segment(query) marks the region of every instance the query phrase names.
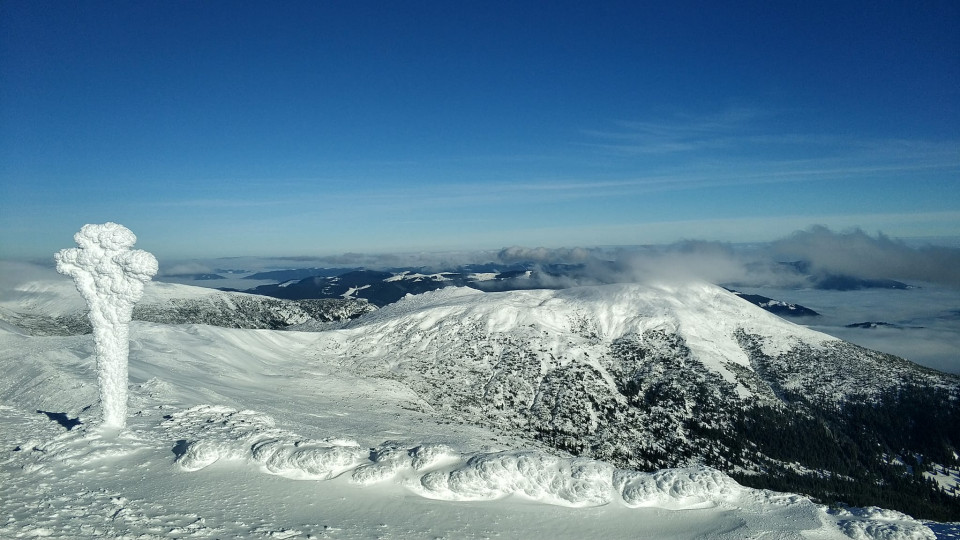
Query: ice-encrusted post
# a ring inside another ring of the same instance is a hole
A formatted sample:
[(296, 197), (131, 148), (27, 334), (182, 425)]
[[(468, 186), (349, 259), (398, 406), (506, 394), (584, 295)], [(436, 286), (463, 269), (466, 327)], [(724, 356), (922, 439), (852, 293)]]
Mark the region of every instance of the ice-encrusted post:
[(142, 297), (144, 285), (158, 270), (158, 263), (153, 255), (143, 250), (131, 250), (137, 237), (123, 225), (109, 222), (102, 224), (86, 224), (73, 236), (79, 248), (64, 249), (54, 255), (59, 273), (73, 277), (78, 290), (87, 303), (95, 342), (99, 391), (103, 414), (102, 425), (106, 427), (123, 428), (126, 420), (129, 342), (129, 325), (134, 304)]

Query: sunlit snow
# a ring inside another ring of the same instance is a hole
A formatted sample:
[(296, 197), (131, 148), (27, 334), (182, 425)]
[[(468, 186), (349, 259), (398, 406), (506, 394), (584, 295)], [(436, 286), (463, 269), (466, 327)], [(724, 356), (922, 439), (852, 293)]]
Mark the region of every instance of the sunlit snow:
[[(474, 321), (495, 329), (535, 324), (547, 331), (566, 329), (587, 311), (595, 324), (583, 330), (612, 335), (648, 324), (698, 325), (698, 310), (677, 310), (657, 299), (656, 291), (627, 285), (566, 290), (491, 294), (453, 288), (413, 297), (369, 314), (344, 329), (307, 333), (132, 322), (130, 337), (130, 412), (125, 430), (111, 434), (90, 423), (97, 404), (92, 336), (32, 337), (10, 328), (0, 329), (0, 435), (7, 445), (0, 457), (0, 500), (4, 509), (0, 537), (279, 538), (490, 538), (748, 538), (772, 534), (781, 538), (934, 538), (929, 528), (903, 514), (877, 509), (828, 510), (804, 497), (743, 487), (719, 471), (698, 466), (647, 473), (618, 469), (605, 462), (552, 453), (480, 426), (448, 423), (407, 386), (384, 375), (369, 377), (343, 366), (345, 361), (384, 360), (385, 347), (416, 339), (418, 329)], [(672, 297), (693, 305), (727, 293), (709, 285), (671, 288)], [(692, 333), (691, 344), (714, 356), (729, 347), (719, 331)], [(766, 326), (782, 323), (757, 309), (749, 315)], [(31, 296), (4, 293), (6, 310)], [(77, 295), (68, 288), (37, 286), (48, 294)], [(177, 294), (210, 294), (206, 291), (177, 285)], [(753, 309), (735, 298), (728, 309)], [(69, 428), (52, 418), (80, 421)], [(831, 340), (811, 331), (804, 339)]]

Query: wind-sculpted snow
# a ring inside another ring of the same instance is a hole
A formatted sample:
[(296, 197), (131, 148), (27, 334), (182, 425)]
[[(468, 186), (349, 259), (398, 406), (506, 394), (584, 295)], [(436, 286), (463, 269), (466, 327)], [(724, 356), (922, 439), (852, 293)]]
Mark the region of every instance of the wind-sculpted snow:
[(294, 478), (323, 480), (333, 478), (354, 469), (368, 460), (369, 451), (362, 449), (357, 445), (332, 444), (326, 441), (311, 441), (278, 439), (260, 441), (251, 448), (253, 460), (263, 464), (272, 473)]
[(935, 540), (936, 536), (929, 528), (915, 521), (911, 517), (899, 512), (873, 507), (865, 508), (842, 508), (831, 512), (842, 519), (837, 523), (840, 530), (850, 538), (856, 540)]
[[(90, 472), (109, 462), (152, 453), (154, 449), (174, 439), (175, 462), (182, 470), (200, 475), (213, 464), (227, 461), (259, 468), (266, 473), (303, 481), (325, 481), (340, 477), (368, 490), (389, 482), (429, 499), (453, 501), (492, 501), (514, 497), (562, 507), (614, 506), (628, 508), (657, 508), (675, 511), (716, 508), (742, 515), (744, 531), (769, 530), (771, 516), (784, 516), (780, 530), (810, 531), (820, 538), (848, 537), (859, 540), (929, 540), (935, 538), (927, 527), (904, 514), (876, 508), (829, 510), (801, 496), (746, 488), (717, 470), (704, 467), (662, 470), (650, 473), (618, 469), (606, 462), (581, 458), (562, 457), (534, 450), (472, 452), (437, 443), (411, 445), (388, 441), (374, 448), (362, 448), (353, 441), (332, 438), (321, 440), (306, 439), (278, 426), (276, 419), (259, 412), (203, 404), (158, 418), (161, 431), (140, 431), (110, 438), (83, 426), (67, 432), (43, 434), (18, 470), (44, 478), (59, 467)], [(206, 537), (222, 536), (223, 530), (196, 514), (161, 514), (135, 510), (144, 501), (131, 501), (116, 492), (85, 492), (76, 500), (89, 508), (77, 514), (64, 502), (69, 513), (89, 523), (91, 509), (113, 514), (99, 531), (121, 536), (131, 527), (157, 531), (166, 523), (167, 534)], [(53, 521), (48, 529), (30, 529), (33, 535), (97, 536), (95, 528), (71, 528)], [(257, 528), (255, 536), (284, 538), (286, 529)], [(18, 422), (15, 409), (0, 408), (5, 425)], [(0, 533), (14, 532), (15, 518), (0, 526)], [(13, 505), (9, 509), (18, 515), (27, 510)], [(140, 535), (145, 538), (160, 538), (168, 535)], [(9, 457), (0, 463), (4, 468), (12, 461)], [(0, 485), (2, 495), (9, 483)]]
[(392, 442), (373, 449), (363, 449), (353, 441), (337, 440), (307, 440), (276, 428), (271, 418), (252, 411), (238, 411), (223, 407), (201, 406), (171, 415), (162, 426), (183, 442), (177, 452), (177, 462), (184, 470), (197, 471), (221, 460), (245, 460), (262, 465), (267, 472), (297, 479), (327, 480), (352, 471), (352, 481), (364, 486), (392, 479), (415, 479), (409, 482), (413, 490), (431, 498), (454, 500), (490, 500), (516, 494), (551, 503), (572, 506), (607, 504), (611, 501), (613, 466), (588, 459), (562, 458), (534, 451), (518, 451), (465, 455), (443, 445), (422, 445), (407, 449)]
[(631, 507), (652, 506), (670, 508), (693, 508), (705, 506), (711, 506), (734, 499), (743, 494), (745, 489), (728, 476), (714, 469), (699, 467), (677, 469), (666, 469), (650, 473), (642, 473), (634, 471), (618, 470), (613, 478), (613, 484), (621, 494), (625, 503)]
[[(706, 467), (668, 469), (649, 473), (618, 469), (606, 462), (590, 459), (558, 456), (535, 450), (514, 450), (494, 452), (470, 452), (435, 443), (412, 446), (390, 441), (374, 448), (362, 448), (354, 441), (335, 439), (309, 440), (277, 427), (273, 419), (262, 413), (205, 405), (171, 414), (161, 424), (171, 437), (187, 437), (178, 443), (176, 463), (185, 471), (198, 471), (225, 459), (259, 466), (264, 472), (293, 479), (321, 481), (346, 476), (352, 484), (370, 487), (387, 482), (398, 484), (426, 498), (455, 501), (488, 501), (514, 497), (567, 507), (588, 507), (614, 504), (632, 508), (660, 508), (675, 511), (710, 508), (749, 509), (752, 516), (760, 516), (767, 512), (793, 512), (793, 519), (812, 529), (833, 526), (826, 511), (802, 496), (745, 488), (720, 471)], [(904, 514), (877, 509), (843, 509), (834, 530), (858, 539), (930, 539), (929, 529)]]
[(250, 459), (263, 465), (269, 472), (294, 478), (329, 479), (355, 468), (368, 459), (369, 451), (361, 449), (354, 441), (318, 441), (304, 440), (274, 427), (274, 421), (265, 415), (251, 411), (237, 411), (225, 407), (201, 406), (171, 415), (163, 424), (165, 428), (179, 437), (184, 437), (184, 448), (178, 450), (177, 462), (185, 470), (194, 471), (204, 468), (220, 460)]
[(275, 428), (273, 419), (262, 414), (247, 410), (239, 411), (223, 406), (200, 406), (170, 415), (162, 425), (182, 439), (186, 446), (177, 448), (177, 461), (182, 468), (191, 471), (202, 469), (222, 459), (241, 459), (249, 456), (249, 448), (258, 441), (282, 433)]
[(226, 407), (200, 406), (170, 415), (162, 424), (172, 437), (182, 437), (176, 462), (186, 471), (197, 471), (222, 460), (244, 460), (261, 465), (266, 472), (297, 479), (327, 480), (351, 472), (351, 481), (361, 485), (370, 485), (389, 480), (399, 481), (425, 497), (449, 500), (490, 500), (517, 495), (547, 503), (568, 506), (592, 506), (612, 503), (616, 492), (628, 506), (651, 506), (676, 509), (718, 504), (743, 490), (737, 483), (717, 470), (698, 468), (649, 474), (632, 471), (619, 471), (606, 462), (581, 458), (564, 458), (533, 450), (506, 451), (490, 453), (463, 453), (445, 445), (425, 444), (409, 448), (397, 443), (387, 443), (374, 449), (362, 449), (354, 440), (307, 440), (277, 428), (271, 417), (252, 411), (237, 411)]
[(422, 494), (429, 497), (453, 500), (490, 500), (516, 494), (536, 500), (567, 506), (586, 506), (608, 504), (612, 499), (612, 480), (613, 467), (607, 463), (586, 459), (572, 458), (561, 458), (535, 451), (513, 451), (473, 456), (457, 468), (430, 472), (421, 478)]

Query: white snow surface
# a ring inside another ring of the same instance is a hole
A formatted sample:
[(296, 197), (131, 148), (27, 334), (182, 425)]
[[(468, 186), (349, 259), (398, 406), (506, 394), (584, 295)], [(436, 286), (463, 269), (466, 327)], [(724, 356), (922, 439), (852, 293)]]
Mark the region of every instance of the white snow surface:
[(352, 287), (342, 294), (341, 297), (347, 299), (351, 298), (355, 298), (355, 294), (359, 291), (366, 289), (370, 287), (370, 285), (365, 285), (358, 287)]
[[(854, 538), (933, 539), (931, 529), (906, 515), (879, 509), (831, 511), (801, 496), (746, 488), (716, 470), (700, 467), (645, 473), (618, 469), (605, 462), (552, 454), (480, 427), (445, 423), (411, 389), (389, 378), (371, 378), (342, 368), (345, 356), (375, 361), (395, 340), (411, 339), (416, 328), (475, 321), (496, 330), (531, 324), (565, 331), (585, 320), (595, 321), (580, 330), (612, 336), (652, 325), (684, 328), (703, 354), (718, 355), (732, 349), (719, 328), (691, 330), (703, 313), (697, 302), (714, 301), (733, 323), (783, 326), (783, 334), (815, 341), (829, 338), (768, 317), (721, 290), (700, 284), (685, 286), (627, 286), (488, 294), (468, 289), (446, 289), (408, 299), (368, 315), (346, 329), (314, 333), (229, 329), (199, 325), (166, 325), (133, 321), (130, 330), (130, 412), (125, 429), (105, 429), (90, 421), (98, 412), (92, 336), (34, 337), (0, 328), (0, 486), (0, 538), (622, 538)], [(673, 295), (658, 300), (658, 290)]]

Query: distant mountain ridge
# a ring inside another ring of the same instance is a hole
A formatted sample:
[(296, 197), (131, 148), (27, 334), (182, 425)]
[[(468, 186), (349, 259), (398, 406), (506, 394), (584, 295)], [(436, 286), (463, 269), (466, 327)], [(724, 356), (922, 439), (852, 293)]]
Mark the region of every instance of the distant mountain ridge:
[(221, 275), (216, 273), (187, 273), (183, 274), (167, 274), (163, 277), (171, 278), (189, 279), (199, 281), (221, 280), (228, 279)]
[[(316, 275), (302, 279), (292, 278), (277, 284), (261, 285), (245, 292), (292, 300), (323, 298), (362, 298), (379, 307), (394, 303), (409, 294), (415, 295), (451, 286), (465, 286), (488, 292), (537, 289), (562, 289), (576, 284), (576, 279), (584, 277), (577, 272), (583, 269), (576, 265), (551, 265), (545, 269), (513, 268), (501, 271), (491, 267), (482, 268), (488, 272), (466, 270), (433, 273), (396, 269), (392, 271), (352, 270), (337, 274), (333, 269), (326, 269), (324, 275)], [(743, 293), (729, 289), (741, 298), (777, 315), (791, 317), (803, 317), (818, 316), (817, 312), (804, 306), (772, 299), (761, 295)], [(271, 275), (276, 277), (298, 276), (318, 269), (301, 269), (259, 274), (257, 276)]]
[[(287, 299), (327, 298), (347, 297), (364, 298), (379, 307), (395, 302), (407, 294), (417, 294), (449, 286), (466, 286), (489, 292), (532, 289), (560, 289), (573, 286), (594, 285), (621, 282), (617, 277), (624, 271), (615, 261), (594, 261), (590, 264), (514, 262), (507, 264), (490, 263), (465, 265), (441, 270), (412, 267), (399, 267), (376, 270), (359, 267), (347, 268), (305, 268), (265, 271), (248, 275), (243, 279), (258, 280), (274, 280), (276, 284), (261, 285), (243, 292)], [(911, 285), (892, 279), (864, 278), (846, 274), (815, 271), (807, 261), (779, 262), (780, 267), (790, 269), (814, 289), (843, 291), (869, 289), (911, 289)], [(808, 307), (754, 295), (739, 293), (742, 298), (778, 315), (792, 317), (804, 317), (819, 315)]]

